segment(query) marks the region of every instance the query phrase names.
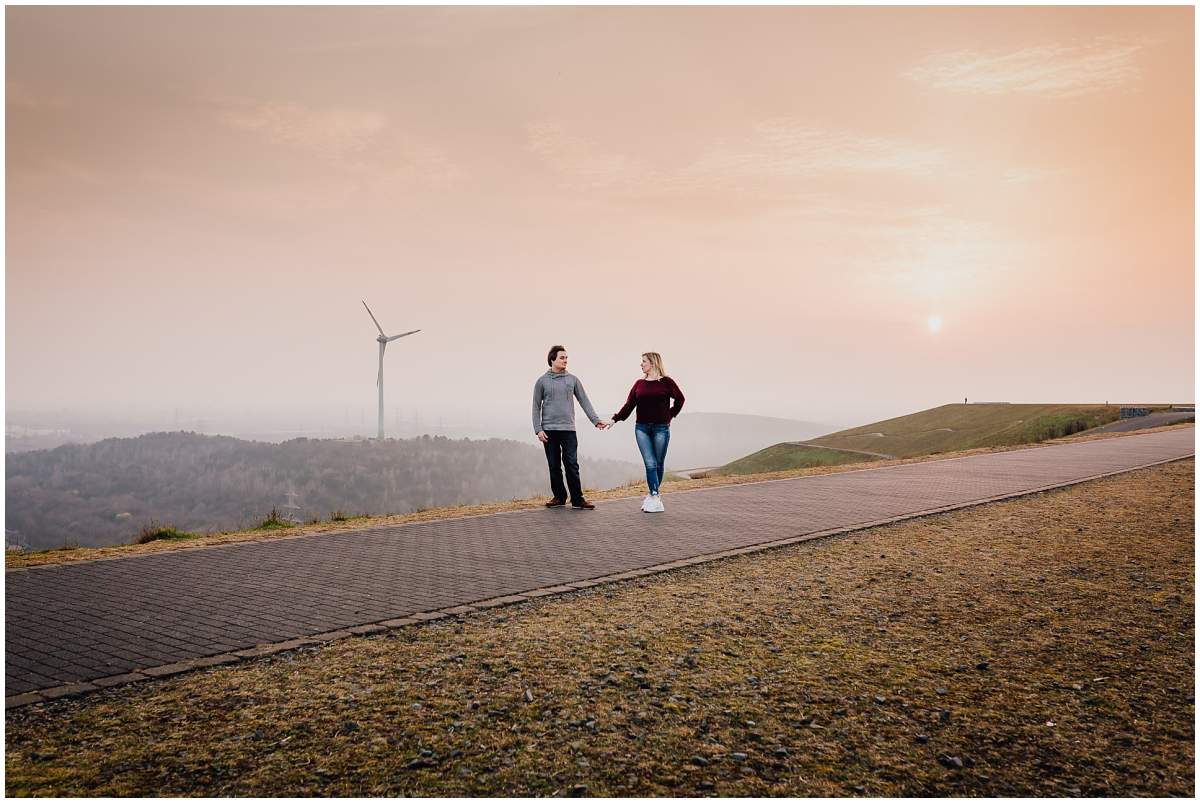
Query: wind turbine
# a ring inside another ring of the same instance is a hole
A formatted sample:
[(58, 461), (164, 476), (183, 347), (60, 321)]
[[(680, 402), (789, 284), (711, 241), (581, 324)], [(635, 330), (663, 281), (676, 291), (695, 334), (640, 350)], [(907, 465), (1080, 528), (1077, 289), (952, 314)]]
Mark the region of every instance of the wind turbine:
[(378, 423), (378, 440), (382, 441), (384, 437), (384, 404), (383, 363), (386, 346), (389, 342), (421, 331), (419, 329), (388, 337), (363, 299), (364, 306), (381, 334), (376, 338), (379, 345), (379, 369), (377, 383), (379, 394)]

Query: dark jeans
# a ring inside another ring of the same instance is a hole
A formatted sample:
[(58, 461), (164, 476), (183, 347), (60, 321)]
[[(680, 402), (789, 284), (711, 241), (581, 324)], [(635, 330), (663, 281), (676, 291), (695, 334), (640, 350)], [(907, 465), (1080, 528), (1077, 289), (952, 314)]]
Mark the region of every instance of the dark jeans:
[(658, 494), (664, 474), (666, 454), (670, 439), (670, 429), (669, 424), (649, 424), (637, 423), (635, 427), (635, 438), (645, 466), (648, 487), (651, 494)]
[[(549, 439), (544, 445), (550, 476), (550, 480), (554, 498), (559, 500), (567, 499), (569, 489), (572, 505), (584, 501), (581, 485), (577, 453), (578, 445), (576, 431), (556, 431), (546, 430)], [(566, 474), (566, 488), (563, 481), (563, 467)]]

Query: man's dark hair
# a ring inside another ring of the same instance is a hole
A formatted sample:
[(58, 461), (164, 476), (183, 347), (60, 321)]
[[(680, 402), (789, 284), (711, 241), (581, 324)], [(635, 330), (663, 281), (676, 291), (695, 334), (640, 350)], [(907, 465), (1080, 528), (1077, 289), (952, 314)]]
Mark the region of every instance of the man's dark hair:
[(547, 365), (551, 367), (559, 352), (567, 350), (561, 345), (555, 345), (550, 348), (547, 358)]

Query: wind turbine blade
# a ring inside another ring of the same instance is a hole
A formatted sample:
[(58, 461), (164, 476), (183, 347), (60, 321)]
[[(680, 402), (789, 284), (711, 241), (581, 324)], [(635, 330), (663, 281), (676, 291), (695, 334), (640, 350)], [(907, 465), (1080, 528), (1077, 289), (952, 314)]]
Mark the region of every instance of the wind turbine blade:
[(419, 328), (418, 330), (414, 330), (401, 334), (395, 336), (387, 337), (388, 342), (422, 331)]
[(386, 336), (384, 331), (371, 311), (366, 304), (364, 299), (362, 302), (368, 313), (375, 324), (379, 330), (381, 336)]

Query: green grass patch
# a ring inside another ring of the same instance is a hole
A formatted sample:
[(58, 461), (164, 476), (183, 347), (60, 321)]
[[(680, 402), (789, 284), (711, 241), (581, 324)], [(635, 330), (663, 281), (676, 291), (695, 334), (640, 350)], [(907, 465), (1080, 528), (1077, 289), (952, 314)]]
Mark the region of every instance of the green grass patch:
[(279, 515), (277, 509), (273, 507), (271, 513), (254, 529), (261, 530), (266, 530), (289, 529), (298, 526), (293, 522), (289, 521)]
[(1119, 413), (1111, 415), (1102, 408), (1095, 410), (1070, 410), (1048, 413), (1014, 424), (979, 441), (976, 446), (999, 446), (1035, 443), (1076, 434), (1109, 423), (1118, 419)]
[(132, 543), (143, 544), (155, 541), (169, 541), (190, 540), (200, 538), (200, 534), (180, 530), (170, 525), (159, 525), (152, 523), (142, 528), (142, 532), (133, 539)]
[(872, 461), (880, 459), (863, 454), (857, 454), (831, 449), (787, 443), (782, 443), (771, 446), (714, 470), (710, 474), (721, 475), (743, 475), (819, 466), (833, 466)]

